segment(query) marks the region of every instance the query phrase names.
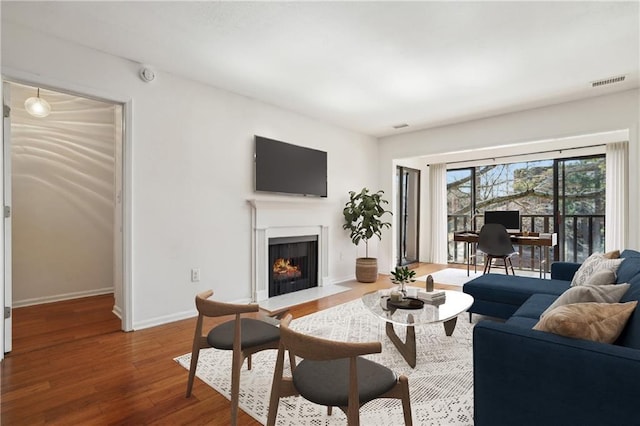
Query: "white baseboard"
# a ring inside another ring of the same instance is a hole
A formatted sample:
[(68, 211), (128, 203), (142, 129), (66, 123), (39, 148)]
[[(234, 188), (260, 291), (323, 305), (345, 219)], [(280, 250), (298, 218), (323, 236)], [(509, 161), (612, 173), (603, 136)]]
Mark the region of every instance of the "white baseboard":
[[(195, 318), (198, 314), (197, 309), (196, 311), (195, 306), (193, 309), (176, 313), (153, 318), (143, 321), (137, 322), (133, 324), (133, 330), (139, 330), (166, 324), (173, 322), (191, 318)], [(252, 302), (249, 298), (243, 298), (236, 300), (230, 301), (230, 303), (241, 304), (247, 304)], [(194, 329), (195, 327), (195, 321), (194, 323)]]
[(114, 293), (114, 287), (105, 288), (92, 290), (79, 292), (75, 292), (43, 297), (20, 300), (14, 300), (12, 303), (12, 307), (16, 308), (61, 301), (68, 300)]
[(349, 276), (338, 278), (336, 278), (332, 280), (332, 284), (338, 284), (350, 281), (356, 280), (355, 274)]
[(115, 315), (121, 320), (122, 320), (122, 311), (120, 307), (114, 305), (112, 312)]
[[(138, 322), (134, 322), (133, 326), (133, 330), (139, 330), (157, 326), (162, 325), (173, 322), (196, 317), (198, 314), (195, 308), (194, 309), (168, 315), (157, 317), (143, 321)], [(195, 328), (195, 321), (194, 323), (194, 330)]]

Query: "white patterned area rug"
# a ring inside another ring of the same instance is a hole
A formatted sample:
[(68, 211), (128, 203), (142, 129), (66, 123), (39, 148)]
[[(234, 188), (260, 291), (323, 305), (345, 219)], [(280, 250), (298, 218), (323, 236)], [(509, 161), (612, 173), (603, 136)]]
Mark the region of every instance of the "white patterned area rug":
[[(482, 272), (474, 272), (472, 267), (467, 277), (467, 269), (448, 268), (443, 270), (438, 271), (431, 274), (435, 283), (451, 285), (462, 286), (467, 282), (473, 279), (483, 275)], [(425, 282), (427, 275), (416, 278), (415, 280)]]
[[(290, 327), (304, 333), (336, 340), (356, 342), (382, 341), (382, 353), (367, 356), (409, 378), (413, 420), (416, 425), (473, 425), (472, 325), (468, 321), (465, 314), (460, 314), (453, 337), (446, 337), (442, 323), (416, 326), (417, 354), (417, 366), (412, 370), (386, 336), (383, 322), (368, 311), (359, 299), (323, 311), (293, 320)], [(277, 350), (267, 350), (254, 355), (252, 370), (248, 371), (245, 362), (241, 375), (239, 404), (241, 408), (262, 424), (266, 423), (273, 372)], [(340, 425), (346, 424), (346, 417), (340, 409), (334, 409), (332, 415), (328, 417), (326, 408), (309, 402), (300, 397), (281, 398), (278, 412), (277, 425), (299, 426)], [(196, 376), (229, 399), (230, 393), (231, 352), (205, 348), (200, 354)], [(365, 404), (360, 411), (361, 425), (404, 425), (400, 400), (391, 399), (378, 399)], [(190, 367), (190, 353), (174, 359), (186, 369)], [(404, 332), (401, 327), (396, 327), (400, 337), (404, 340)], [(289, 375), (288, 365), (285, 361), (285, 375)]]

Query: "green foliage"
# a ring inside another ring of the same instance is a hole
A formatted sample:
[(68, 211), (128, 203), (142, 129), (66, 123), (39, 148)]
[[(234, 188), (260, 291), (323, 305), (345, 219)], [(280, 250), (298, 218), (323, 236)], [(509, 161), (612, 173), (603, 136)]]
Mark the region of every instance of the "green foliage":
[(345, 222), (342, 228), (349, 231), (352, 242), (357, 245), (364, 240), (366, 247), (366, 257), (368, 257), (368, 240), (376, 236), (380, 239), (384, 228), (391, 228), (390, 222), (383, 222), (381, 218), (386, 213), (393, 214), (385, 209), (381, 205), (389, 203), (381, 197), (385, 193), (381, 190), (375, 193), (369, 193), (368, 188), (364, 188), (358, 193), (353, 191), (349, 191), (350, 199), (345, 205), (343, 212)]
[[(553, 160), (538, 160), (526, 162), (480, 166), (475, 169), (475, 182), (472, 182), (472, 175), (470, 169), (447, 171), (448, 215), (465, 215), (472, 216), (474, 208), (480, 212), (487, 210), (519, 210), (521, 214), (540, 215), (553, 215), (554, 174), (553, 167)], [(561, 204), (560, 209), (565, 215), (604, 214), (605, 206), (605, 159), (603, 155), (589, 158), (560, 159), (558, 182), (560, 189)], [(475, 205), (472, 204), (473, 183), (475, 187)]]
[[(567, 260), (575, 254), (572, 247), (577, 247), (577, 253), (589, 254), (596, 251), (604, 251), (606, 198), (606, 158), (603, 154), (590, 157), (580, 157), (516, 162), (507, 164), (495, 164), (447, 171), (448, 232), (452, 241), (454, 231), (470, 229), (480, 229), (483, 223), (482, 214), (488, 210), (520, 210), (523, 230), (550, 232), (558, 232), (565, 250), (564, 255)], [(457, 243), (449, 243), (450, 259), (455, 255), (453, 249)], [(559, 228), (554, 222), (556, 213), (559, 220)], [(584, 260), (576, 256), (575, 261)]]
[(408, 267), (401, 267), (397, 266), (394, 271), (390, 272), (392, 277), (391, 280), (393, 283), (398, 284), (413, 282), (415, 281), (415, 277), (416, 273), (414, 270), (409, 270)]

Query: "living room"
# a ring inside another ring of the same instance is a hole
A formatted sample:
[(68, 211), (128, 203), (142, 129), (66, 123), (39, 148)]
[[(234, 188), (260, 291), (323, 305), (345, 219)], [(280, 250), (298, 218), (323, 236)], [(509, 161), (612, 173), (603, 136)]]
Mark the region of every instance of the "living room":
[[(19, 6), (10, 2), (2, 2), (2, 68), (3, 78), (123, 103), (126, 111), (125, 172), (127, 180), (125, 222), (127, 261), (124, 282), (126, 296), (121, 307), (124, 314), (123, 330), (139, 330), (194, 317), (193, 295), (210, 287), (221, 300), (240, 302), (252, 301), (252, 208), (249, 200), (305, 203), (311, 211), (322, 211), (329, 243), (328, 280), (330, 285), (352, 279), (355, 259), (364, 255), (364, 247), (354, 247), (342, 227), (342, 209), (350, 191), (366, 187), (383, 190), (393, 201), (395, 167), (420, 158), (421, 166), (463, 158), (521, 154), (536, 151), (545, 144), (561, 149), (581, 144), (580, 137), (622, 130), (628, 131), (629, 157), (629, 188), (636, 188), (640, 180), (640, 155), (637, 48), (614, 50), (605, 42), (598, 52), (608, 57), (605, 61), (586, 51), (599, 75), (575, 82), (575, 86), (589, 85), (590, 81), (622, 73), (628, 76), (621, 86), (599, 87), (585, 97), (562, 92), (521, 106), (515, 93), (509, 110), (492, 109), (476, 115), (464, 113), (456, 124), (453, 119), (421, 128), (419, 118), (408, 128), (397, 132), (391, 127), (401, 121), (385, 121), (371, 134), (296, 110), (292, 105), (283, 107), (207, 83), (207, 69), (187, 77), (158, 65), (154, 60), (164, 53), (154, 38), (145, 36), (144, 25), (115, 36), (139, 40), (149, 52), (148, 58), (109, 54), (104, 46), (87, 47), (81, 39), (69, 40), (64, 33), (52, 34), (32, 27), (70, 12), (62, 6), (37, 4)], [(260, 135), (328, 152), (328, 197), (321, 200), (255, 193), (253, 178), (253, 135)], [(380, 243), (370, 247), (378, 259), (380, 272), (390, 271), (395, 265), (396, 238), (394, 228), (385, 232)], [(640, 208), (638, 191), (630, 190), (628, 200), (629, 222), (625, 248), (640, 248), (640, 222), (636, 213)], [(421, 261), (432, 262), (428, 208), (424, 207)], [(155, 81), (145, 82), (138, 76), (145, 63), (156, 72)], [(340, 99), (325, 100), (348, 122), (349, 111), (340, 111)], [(306, 86), (320, 99), (325, 93), (310, 80)], [(200, 282), (192, 283), (190, 274), (192, 268), (200, 268)], [(242, 58), (215, 55), (214, 61), (234, 60), (241, 64)], [(104, 9), (105, 17), (118, 14), (117, 7)], [(83, 13), (90, 13), (94, 5), (80, 4)], [(428, 185), (423, 185), (424, 203), (428, 198)], [(635, 67), (627, 68), (627, 51)], [(202, 45), (196, 40), (185, 52)], [(638, 34), (637, 12), (635, 26), (631, 34)], [(170, 61), (181, 62), (179, 53)], [(535, 68), (529, 80), (537, 80)], [(239, 87), (252, 82), (234, 82)], [(230, 75), (216, 75), (232, 81)]]

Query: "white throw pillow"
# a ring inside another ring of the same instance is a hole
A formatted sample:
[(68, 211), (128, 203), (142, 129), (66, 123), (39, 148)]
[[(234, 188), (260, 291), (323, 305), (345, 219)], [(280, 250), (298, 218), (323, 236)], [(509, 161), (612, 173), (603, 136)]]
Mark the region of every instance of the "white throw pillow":
[(594, 253), (586, 259), (575, 274), (571, 283), (571, 287), (585, 284), (589, 277), (602, 270), (609, 270), (615, 273), (620, 265), (625, 259), (606, 259), (602, 253)]

